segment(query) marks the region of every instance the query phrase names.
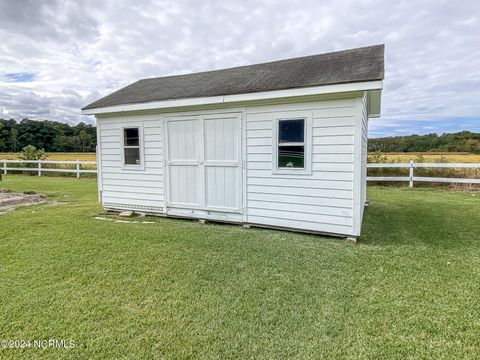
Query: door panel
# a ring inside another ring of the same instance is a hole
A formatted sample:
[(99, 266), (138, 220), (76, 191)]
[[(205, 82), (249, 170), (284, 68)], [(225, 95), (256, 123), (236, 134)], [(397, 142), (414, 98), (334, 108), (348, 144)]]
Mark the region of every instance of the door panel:
[(197, 118), (192, 119), (175, 121), (167, 121), (168, 143), (168, 149), (169, 159), (168, 163), (169, 169), (169, 203), (187, 206), (198, 207), (203, 204), (200, 186), (201, 172), (199, 168), (201, 160), (201, 120)]
[(168, 151), (169, 195), (168, 204), (174, 206), (220, 211), (237, 212), (241, 209), (242, 189), (241, 148), (241, 119), (239, 115), (231, 115), (225, 116), (218, 115), (167, 121)]
[(212, 166), (210, 167), (206, 167), (206, 206), (218, 208), (231, 209), (235, 210), (239, 208), (239, 196), (238, 169), (235, 167), (228, 167)]
[(232, 118), (212, 118), (214, 119), (206, 118), (205, 121), (205, 160), (208, 161), (228, 160), (233, 161), (238, 161), (239, 157), (239, 132), (240, 120), (237, 116)]
[(170, 202), (176, 204), (200, 206), (201, 204), (201, 193), (196, 180), (199, 178), (199, 170), (197, 166), (192, 166), (174, 165), (170, 167), (170, 177), (169, 181), (172, 186), (170, 186)]
[(205, 130), (205, 172), (206, 194), (206, 208), (236, 211), (240, 209), (241, 189), (241, 164), (240, 160), (241, 146), (241, 119), (237, 116), (231, 117), (219, 117), (205, 118), (204, 122)]
[(169, 157), (170, 161), (185, 160), (200, 161), (199, 147), (201, 132), (201, 126), (200, 119), (195, 118), (190, 120), (172, 121), (168, 122)]

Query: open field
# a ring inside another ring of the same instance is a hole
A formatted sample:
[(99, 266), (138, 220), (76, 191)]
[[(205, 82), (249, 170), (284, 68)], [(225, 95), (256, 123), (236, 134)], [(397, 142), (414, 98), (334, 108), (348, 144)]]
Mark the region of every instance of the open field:
[[(96, 161), (96, 153), (47, 153), (47, 160), (60, 161), (74, 161), (78, 160), (83, 161)], [(42, 168), (54, 168), (73, 169), (77, 168), (75, 164), (43, 164)], [(0, 160), (4, 159), (11, 160), (15, 160), (19, 159), (19, 153), (0, 153)], [(61, 173), (44, 173), (44, 175), (49, 176), (67, 176), (75, 177), (75, 174), (67, 173), (59, 174)], [(96, 169), (96, 164), (85, 164), (81, 165), (81, 169)], [(25, 167), (25, 164), (9, 164), (8, 167)], [(83, 174), (83, 176), (91, 177), (97, 175), (93, 174)]]
[(1, 358), (284, 358), (366, 358), (476, 358), (480, 351), (480, 296), (480, 196), (470, 193), (438, 190), (370, 187), (368, 197), (371, 203), (366, 212), (361, 242), (357, 247), (335, 239), (270, 230), (246, 229), (239, 226), (200, 224), (194, 221), (153, 218), (153, 224), (111, 222), (93, 219), (101, 210), (96, 200), (96, 179), (49, 178), (7, 175), (0, 186), (16, 191), (35, 190), (49, 195), (52, 204), (24, 207), (0, 216), (2, 232), (0, 245), (0, 333), (3, 339), (74, 339), (75, 349), (0, 349)]
[[(480, 155), (464, 153), (369, 153), (368, 160), (369, 163), (408, 163), (411, 159), (415, 162), (428, 163), (480, 163)], [(415, 176), (443, 178), (476, 179), (480, 178), (480, 168), (463, 168), (459, 167), (453, 168), (430, 168), (416, 168), (414, 172)], [(370, 168), (367, 172), (368, 176), (388, 176), (392, 177), (405, 176), (409, 175), (409, 168)], [(429, 187), (434, 186), (446, 187), (464, 189), (479, 189), (479, 185), (463, 184), (450, 184), (426, 183), (422, 184), (417, 183), (417, 186), (425, 186)], [(388, 185), (388, 183), (384, 183), (381, 185)]]
[[(396, 162), (407, 162), (410, 160), (416, 160), (418, 155), (422, 155), (424, 159), (424, 162), (437, 162), (444, 159), (448, 162), (472, 162), (476, 163), (480, 162), (480, 154), (456, 153), (382, 153), (382, 155), (386, 155), (389, 160)], [(47, 153), (49, 160), (65, 160), (63, 161), (71, 160), (92, 161), (96, 161), (96, 157), (95, 153)], [(19, 154), (17, 153), (0, 153), (0, 159), (17, 159)], [(372, 156), (372, 153), (368, 154)]]
[[(424, 153), (415, 153), (382, 153), (382, 155), (385, 155), (389, 161), (396, 162), (408, 162), (411, 160), (417, 161), (420, 154), (423, 158), (423, 162), (440, 162), (463, 163), (480, 163), (480, 154), (456, 153), (434, 153), (430, 152)], [(373, 155), (370, 152), (369, 155)]]
[[(96, 153), (47, 153), (48, 160), (69, 161), (73, 161), (77, 160), (84, 161), (96, 161)], [(4, 153), (0, 152), (0, 160), (4, 159), (11, 160), (18, 159), (19, 153)]]
[[(464, 153), (379, 153), (369, 153), (369, 162), (408, 162), (413, 159), (416, 162), (433, 162), (480, 163), (480, 155)], [(480, 178), (480, 169), (465, 169), (461, 168), (455, 169), (446, 169), (442, 168), (434, 169), (429, 168), (427, 169), (416, 169), (416, 176), (441, 177), (474, 178)], [(82, 161), (96, 161), (96, 157), (95, 153), (48, 153), (48, 160), (70, 161), (74, 161), (78, 159)], [(408, 169), (368, 169), (368, 176), (408, 176)], [(43, 166), (46, 168), (68, 168), (75, 169), (75, 164), (67, 165), (49, 164)], [(0, 159), (18, 159), (18, 153), (0, 153)], [(62, 176), (73, 177), (77, 175), (73, 174), (45, 173), (48, 176)], [(458, 186), (454, 184), (434, 184), (434, 186), (457, 188)], [(478, 189), (478, 185), (460, 185), (460, 188)], [(81, 169), (95, 169), (96, 165), (82, 165)], [(10, 167), (22, 167), (22, 164), (9, 164)], [(93, 177), (97, 175), (85, 174), (81, 176)], [(377, 185), (393, 185), (386, 183), (380, 183)], [(426, 184), (426, 186), (432, 186), (432, 184)], [(421, 184), (417, 186), (425, 186)]]

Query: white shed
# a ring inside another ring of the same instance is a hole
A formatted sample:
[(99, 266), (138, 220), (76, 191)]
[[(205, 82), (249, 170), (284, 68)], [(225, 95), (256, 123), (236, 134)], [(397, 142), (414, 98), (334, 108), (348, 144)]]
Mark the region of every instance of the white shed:
[(83, 114), (95, 114), (97, 121), (98, 143), (98, 180), (99, 198), (105, 209), (125, 209), (169, 216), (194, 218), (356, 237), (360, 235), (366, 192), (367, 129), (369, 117), (378, 117), (384, 73), (384, 45), (368, 47), (234, 68), (184, 75), (144, 79), (127, 86), (83, 108)]

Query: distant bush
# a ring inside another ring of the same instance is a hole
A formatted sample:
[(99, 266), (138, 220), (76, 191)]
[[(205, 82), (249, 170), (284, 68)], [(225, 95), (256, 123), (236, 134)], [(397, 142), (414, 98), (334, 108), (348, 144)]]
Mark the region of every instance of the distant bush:
[(44, 160), (48, 157), (43, 149), (38, 149), (34, 146), (30, 145), (24, 147), (19, 155), (19, 159), (26, 160)]
[[(29, 145), (23, 148), (18, 157), (22, 160), (31, 161), (40, 160), (44, 160), (48, 157), (43, 149), (37, 149), (35, 146)], [(18, 164), (22, 167), (27, 168), (33, 168), (38, 166), (34, 163), (26, 163), (22, 164)], [(31, 172), (26, 172), (31, 175), (35, 175), (35, 173)]]
[(368, 163), (385, 163), (394, 162), (396, 161), (389, 160), (388, 157), (380, 152), (375, 152), (368, 155)]

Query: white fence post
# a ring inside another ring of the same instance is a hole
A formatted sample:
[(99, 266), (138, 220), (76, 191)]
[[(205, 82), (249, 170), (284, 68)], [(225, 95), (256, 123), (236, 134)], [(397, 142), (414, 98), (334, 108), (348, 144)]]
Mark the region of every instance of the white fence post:
[(409, 168), (410, 171), (409, 176), (367, 176), (367, 181), (402, 181), (409, 182), (409, 186), (410, 188), (414, 186), (414, 182), (428, 182), (451, 183), (480, 184), (480, 177), (476, 176), (475, 178), (463, 178), (449, 177), (445, 178), (437, 177), (430, 177), (414, 176), (414, 168), (459, 168), (480, 169), (480, 163), (414, 163), (412, 160), (407, 163), (371, 163), (367, 164), (367, 169), (376, 168)]
[(409, 187), (412, 188), (414, 187), (414, 183), (413, 179), (414, 173), (414, 161), (412, 160), (410, 160), (409, 165), (410, 165), (409, 178)]
[[(39, 177), (45, 172), (52, 172), (75, 173), (78, 179), (79, 177), (80, 179), (81, 173), (98, 173), (97, 169), (81, 169), (81, 165), (97, 165), (96, 161), (82, 161), (78, 160), (68, 161), (37, 160), (21, 160), (23, 159), (14, 160), (0, 159), (0, 172), (6, 175), (8, 170), (20, 171), (25, 172), (36, 172)], [(56, 168), (44, 167), (43, 164), (57, 164), (68, 165), (70, 168)], [(20, 165), (16, 167), (10, 167), (7, 165), (11, 163)], [(32, 164), (32, 166), (24, 165), (25, 164)], [(73, 170), (71, 167), (72, 163), (74, 166)]]

